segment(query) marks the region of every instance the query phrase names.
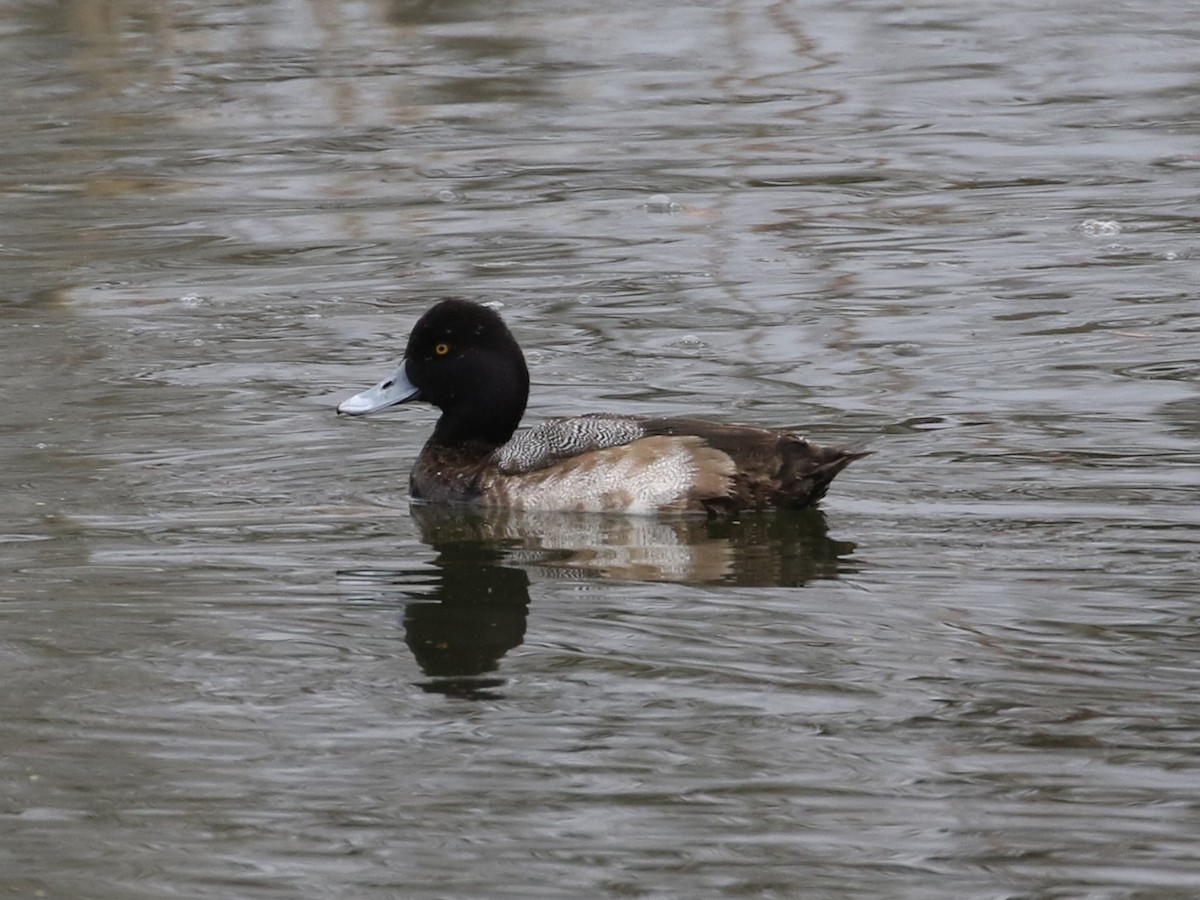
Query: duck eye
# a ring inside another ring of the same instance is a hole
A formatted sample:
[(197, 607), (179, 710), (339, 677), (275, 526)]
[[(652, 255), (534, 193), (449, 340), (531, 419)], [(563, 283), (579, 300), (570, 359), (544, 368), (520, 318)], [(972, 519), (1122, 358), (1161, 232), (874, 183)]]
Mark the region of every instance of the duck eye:
[(450, 352), (450, 345), (446, 343), (438, 343), (434, 348), (435, 355), (444, 356)]

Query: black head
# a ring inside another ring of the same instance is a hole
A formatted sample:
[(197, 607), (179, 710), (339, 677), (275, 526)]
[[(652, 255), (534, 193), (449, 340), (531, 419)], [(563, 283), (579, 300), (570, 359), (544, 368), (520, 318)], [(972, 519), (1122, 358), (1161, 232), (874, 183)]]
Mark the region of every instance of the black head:
[(436, 304), (420, 318), (411, 331), (403, 363), (409, 382), (420, 392), (415, 398), (438, 406), (443, 412), (435, 430), (434, 439), (447, 444), (478, 442), (496, 446), (506, 443), (516, 429), (525, 410), (529, 389), (529, 377), (522, 351), (499, 315), (492, 309), (461, 299), (446, 299)]

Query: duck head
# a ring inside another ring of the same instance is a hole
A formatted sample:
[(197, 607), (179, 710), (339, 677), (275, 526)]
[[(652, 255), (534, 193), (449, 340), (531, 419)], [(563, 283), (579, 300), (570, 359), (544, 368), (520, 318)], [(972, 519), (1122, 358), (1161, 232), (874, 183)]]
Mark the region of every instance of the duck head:
[(355, 416), (369, 414), (406, 402), (425, 401), (439, 408), (443, 413), (434, 431), (433, 440), (449, 445), (480, 443), (499, 447), (508, 441), (519, 424), (529, 395), (529, 375), (522, 351), (499, 315), (492, 309), (462, 299), (446, 299), (429, 309), (413, 326), (403, 358), (397, 369), (380, 383), (340, 403), (338, 413)]

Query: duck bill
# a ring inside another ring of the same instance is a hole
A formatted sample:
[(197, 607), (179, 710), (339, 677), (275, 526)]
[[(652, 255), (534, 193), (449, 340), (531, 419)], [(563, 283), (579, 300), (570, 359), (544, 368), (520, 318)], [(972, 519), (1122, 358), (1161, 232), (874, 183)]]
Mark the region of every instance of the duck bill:
[(337, 408), (337, 413), (354, 416), (370, 414), (412, 400), (418, 399), (420, 390), (409, 381), (406, 372), (404, 362), (387, 378), (376, 385), (343, 401)]

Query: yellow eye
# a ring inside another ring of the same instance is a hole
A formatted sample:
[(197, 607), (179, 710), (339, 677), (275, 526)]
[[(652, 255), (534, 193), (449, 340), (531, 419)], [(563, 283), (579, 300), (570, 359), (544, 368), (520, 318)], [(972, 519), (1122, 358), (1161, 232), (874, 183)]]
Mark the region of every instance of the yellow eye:
[(450, 345), (446, 343), (440, 343), (435, 346), (434, 351), (437, 356), (444, 356), (450, 352)]

